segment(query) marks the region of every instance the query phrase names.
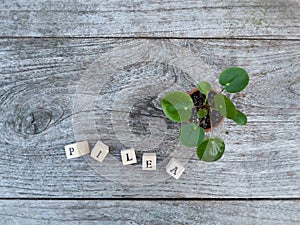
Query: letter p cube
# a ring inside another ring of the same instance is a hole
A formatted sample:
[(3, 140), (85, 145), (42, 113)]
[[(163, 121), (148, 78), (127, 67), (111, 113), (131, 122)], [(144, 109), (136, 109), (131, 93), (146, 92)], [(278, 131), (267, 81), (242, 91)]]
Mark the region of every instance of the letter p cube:
[(67, 159), (76, 158), (87, 154), (91, 152), (90, 151), (89, 145), (87, 141), (82, 141), (84, 142), (80, 142), (72, 144), (65, 146), (65, 151), (67, 158)]

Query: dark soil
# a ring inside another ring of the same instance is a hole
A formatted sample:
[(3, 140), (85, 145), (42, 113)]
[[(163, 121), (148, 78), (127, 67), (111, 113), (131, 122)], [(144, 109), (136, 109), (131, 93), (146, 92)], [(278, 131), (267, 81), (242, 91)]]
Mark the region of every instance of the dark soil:
[(209, 114), (205, 117), (201, 119), (198, 119), (197, 116), (197, 111), (199, 111), (201, 109), (205, 109), (209, 110), (210, 106), (213, 108), (214, 108), (214, 104), (213, 100), (216, 93), (211, 91), (208, 98), (209, 105), (203, 105), (203, 103), (205, 100), (206, 96), (198, 91), (195, 91), (191, 96), (195, 106), (195, 109), (193, 110), (192, 121), (193, 122), (197, 124), (199, 124), (199, 126), (205, 129), (207, 129), (211, 128), (211, 121), (213, 127), (217, 126), (219, 123), (223, 118), (223, 117), (218, 111), (214, 110), (213, 110), (211, 114), (211, 119), (209, 115)]

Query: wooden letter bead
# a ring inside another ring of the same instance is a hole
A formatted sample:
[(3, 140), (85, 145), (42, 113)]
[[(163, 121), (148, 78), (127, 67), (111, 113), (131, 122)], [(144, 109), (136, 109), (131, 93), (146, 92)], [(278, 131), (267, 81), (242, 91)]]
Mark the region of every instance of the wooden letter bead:
[(91, 151), (91, 157), (100, 162), (102, 162), (108, 154), (109, 152), (109, 147), (100, 141), (97, 141), (97, 142)]
[(131, 149), (121, 150), (121, 156), (123, 164), (124, 165), (128, 165), (137, 163), (137, 161), (135, 151), (132, 147)]
[(89, 145), (87, 141), (82, 141), (84, 142), (80, 142), (72, 144), (65, 146), (65, 151), (67, 158), (67, 159), (76, 158), (90, 153), (90, 150)]
[(166, 167), (166, 172), (173, 177), (177, 179), (179, 179), (179, 178), (182, 174), (185, 169), (183, 165), (178, 161), (174, 158), (172, 158), (169, 162), (167, 166)]
[(142, 170), (156, 170), (156, 153), (145, 153), (143, 154), (142, 163)]

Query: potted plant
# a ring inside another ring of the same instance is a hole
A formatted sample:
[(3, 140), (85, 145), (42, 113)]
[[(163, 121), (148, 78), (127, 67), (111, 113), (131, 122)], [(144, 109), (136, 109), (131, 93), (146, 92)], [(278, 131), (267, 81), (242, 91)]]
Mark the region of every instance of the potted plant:
[[(180, 130), (179, 137), (182, 144), (188, 147), (197, 147), (197, 154), (200, 160), (208, 162), (218, 161), (224, 153), (225, 149), (225, 142), (219, 137), (214, 137), (213, 130), (224, 121), (224, 117), (229, 119), (240, 125), (245, 125), (247, 122), (247, 118), (245, 114), (238, 110), (229, 98), (223, 94), (223, 90), (229, 93), (237, 93), (243, 90), (249, 83), (249, 75), (243, 68), (235, 67), (231, 67), (224, 70), (219, 77), (219, 82), (223, 87), (220, 93), (210, 87), (211, 86), (207, 81), (198, 82), (198, 87), (193, 90), (189, 94), (179, 91), (171, 92), (164, 96), (161, 103), (164, 114), (172, 121), (183, 123)], [(210, 132), (210, 137), (206, 138), (205, 136), (205, 132)]]

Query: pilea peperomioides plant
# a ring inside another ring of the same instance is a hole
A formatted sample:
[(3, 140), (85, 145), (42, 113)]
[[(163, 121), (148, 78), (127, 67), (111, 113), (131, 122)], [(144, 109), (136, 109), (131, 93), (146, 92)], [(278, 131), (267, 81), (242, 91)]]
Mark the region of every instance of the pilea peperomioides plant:
[[(221, 93), (225, 90), (229, 93), (237, 93), (243, 90), (249, 83), (249, 78), (248, 74), (244, 69), (237, 67), (231, 67), (224, 70), (219, 77), (219, 82), (223, 87), (219, 94), (216, 90), (212, 89), (210, 84), (205, 81), (199, 82), (197, 89), (190, 93), (190, 95), (180, 91), (170, 92), (161, 101), (163, 112), (171, 121), (183, 123), (180, 130), (179, 137), (182, 144), (188, 147), (197, 147), (197, 154), (200, 160), (211, 162), (219, 160), (225, 152), (225, 143), (221, 138), (213, 136), (213, 128), (222, 122), (225, 117), (240, 125), (245, 125), (247, 122), (247, 118), (245, 114), (238, 110), (229, 98)], [(210, 131), (210, 138), (205, 138), (205, 131)], [(196, 115), (196, 120), (193, 122), (193, 115)], [(217, 120), (216, 124), (213, 120)]]

